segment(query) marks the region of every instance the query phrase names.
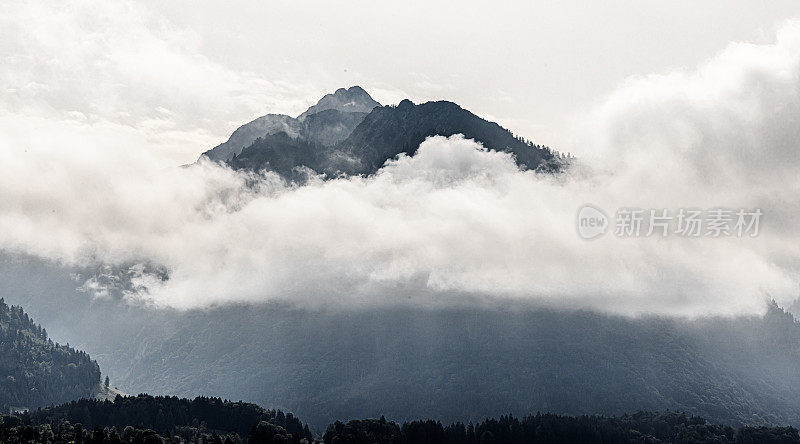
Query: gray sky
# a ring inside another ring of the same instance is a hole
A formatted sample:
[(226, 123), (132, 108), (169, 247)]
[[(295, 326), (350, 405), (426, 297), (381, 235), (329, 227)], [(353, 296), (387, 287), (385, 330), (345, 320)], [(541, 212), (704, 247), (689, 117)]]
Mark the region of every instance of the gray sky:
[[(382, 102), (395, 102), (406, 95), (416, 100), (450, 99), (486, 117), (494, 118), (530, 138), (558, 147), (576, 114), (599, 101), (630, 76), (694, 67), (726, 47), (730, 41), (771, 42), (777, 24), (800, 13), (798, 1), (774, 1), (756, 5), (750, 1), (672, 1), (633, 0), (596, 2), (568, 1), (487, 1), (417, 2), (354, 1), (346, 2), (269, 2), (255, 1), (198, 7), (192, 1), (147, 1), (147, 8), (165, 17), (177, 27), (197, 33), (201, 53), (234, 70), (251, 70), (270, 80), (308, 85), (306, 100), (313, 101), (323, 92), (354, 84), (363, 85)], [(287, 109), (263, 111), (302, 112), (302, 106)]]
[(138, 149), (153, 149), (168, 164), (191, 162), (201, 152), (226, 139), (238, 125), (267, 112), (298, 114), (328, 91), (359, 83), (383, 103), (395, 103), (406, 96), (416, 101), (448, 98), (539, 143), (570, 149), (573, 125), (582, 125), (582, 113), (598, 103), (630, 77), (683, 69), (691, 71), (734, 41), (772, 42), (777, 27), (800, 12), (797, 1), (773, 1), (757, 5), (744, 1), (654, 1), (632, 0), (608, 2), (553, 1), (485, 2), (386, 2), (382, 1), (316, 2), (204, 2), (182, 1), (104, 2), (82, 0), (67, 2), (3, 2), (0, 34), (0, 79), (6, 87), (0, 94), (0, 107), (18, 114), (23, 110), (38, 117), (77, 119), (123, 125)]

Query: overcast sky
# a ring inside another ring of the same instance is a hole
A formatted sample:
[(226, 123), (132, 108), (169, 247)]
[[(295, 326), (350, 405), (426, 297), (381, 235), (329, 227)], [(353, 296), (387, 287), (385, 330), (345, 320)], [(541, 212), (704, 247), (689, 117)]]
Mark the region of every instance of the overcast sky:
[[(797, 297), (800, 262), (798, 216), (800, 109), (800, 21), (792, 21), (792, 2), (774, 2), (745, 10), (743, 2), (632, 2), (592, 7), (563, 1), (551, 4), (430, 4), (365, 2), (268, 5), (262, 2), (211, 7), (192, 2), (41, 1), (0, 2), (0, 251), (21, 253), (90, 273), (75, 284), (98, 298), (123, 288), (133, 300), (184, 308), (234, 301), (290, 300), (299, 303), (435, 303), (463, 295), (522, 298), (623, 313), (734, 314), (763, 311), (767, 296), (787, 305)], [(393, 159), (371, 178), (343, 178), (291, 188), (269, 174), (256, 178), (208, 162), (176, 169), (227, 138), (236, 127), (267, 112), (297, 115), (326, 93), (358, 83), (382, 101), (450, 99), (535, 141), (581, 156), (565, 173), (554, 177), (519, 171), (511, 159), (458, 137), (428, 139), (413, 158)], [(703, 208), (764, 209), (764, 224), (758, 237), (625, 239), (609, 235), (590, 243), (576, 236), (577, 208), (589, 202), (611, 212), (624, 207), (655, 209)]]
[[(771, 41), (777, 23), (800, 13), (798, 1), (774, 1), (755, 8), (750, 1), (673, 1), (635, 0), (598, 2), (568, 1), (508, 1), (393, 2), (371, 1), (339, 2), (254, 2), (196, 9), (191, 1), (149, 2), (149, 6), (180, 27), (195, 30), (199, 35), (201, 52), (232, 69), (257, 71), (269, 79), (309, 84), (309, 101), (324, 91), (358, 83), (374, 93), (381, 102), (395, 102), (406, 95), (416, 100), (450, 99), (486, 117), (493, 118), (533, 139), (557, 146), (577, 113), (600, 100), (628, 77), (694, 67), (723, 49), (730, 41)], [(284, 111), (301, 112), (298, 107)]]
[(81, 0), (66, 2), (2, 2), (0, 53), (4, 60), (0, 75), (5, 85), (0, 105), (17, 113), (24, 107), (32, 114), (59, 113), (61, 117), (122, 124), (136, 134), (138, 147), (156, 150), (166, 162), (182, 163), (194, 160), (199, 153), (224, 140), (240, 124), (267, 112), (298, 114), (324, 94), (342, 86), (361, 85), (383, 103), (395, 103), (406, 96), (416, 101), (448, 98), (539, 143), (574, 150), (570, 136), (584, 113), (632, 76), (693, 69), (734, 41), (761, 43), (773, 41), (776, 27), (800, 13), (797, 1), (772, 1), (756, 6), (746, 1), (629, 1), (408, 2), (359, 1), (337, 2), (207, 2), (183, 1), (102, 2)]

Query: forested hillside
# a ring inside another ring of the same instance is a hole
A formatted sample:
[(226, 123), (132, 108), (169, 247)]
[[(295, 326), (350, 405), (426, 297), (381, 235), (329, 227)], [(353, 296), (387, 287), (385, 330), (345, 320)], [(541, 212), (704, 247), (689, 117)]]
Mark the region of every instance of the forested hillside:
[(64, 345), (54, 344), (47, 336), (45, 329), (33, 322), (21, 307), (8, 305), (0, 298), (0, 411), (7, 412), (13, 409), (30, 408), (65, 402), (74, 399), (91, 396), (100, 381), (100, 370), (98, 364), (85, 353)]
[(563, 414), (618, 414), (640, 410), (679, 410), (736, 426), (748, 424), (800, 424), (800, 325), (776, 306), (764, 317), (705, 319), (685, 321), (648, 317), (635, 319), (583, 312), (530, 309), (461, 309), (439, 310), (387, 309), (330, 312), (244, 306), (186, 313), (176, 324), (181, 326), (164, 339), (148, 338), (148, 350), (118, 370), (126, 388), (185, 396), (208, 393), (289, 409), (318, 428), (334, 419), (385, 416), (403, 420), (429, 416), (448, 421), (486, 417), (501, 411), (522, 415), (539, 410)]
[[(226, 402), (213, 398), (198, 398), (193, 401), (141, 396), (113, 402), (85, 402), (78, 405), (60, 406), (47, 413), (17, 416), (0, 415), (0, 442), (9, 444), (26, 443), (120, 444), (206, 443), (211, 444), (278, 444), (319, 442), (289, 414), (264, 411), (254, 416), (259, 408), (251, 405)], [(792, 427), (742, 427), (737, 430), (727, 425), (711, 424), (702, 418), (677, 412), (641, 412), (617, 417), (589, 416), (574, 417), (539, 413), (519, 418), (509, 415), (472, 422), (455, 422), (445, 425), (435, 420), (416, 420), (399, 424), (384, 418), (331, 423), (321, 437), (324, 444), (440, 444), (615, 443), (735, 443), (744, 444), (783, 443), (800, 443), (797, 429)], [(156, 414), (180, 419), (157, 429), (155, 423), (140, 420)], [(74, 416), (61, 414), (72, 410), (88, 410), (87, 423), (76, 422)], [(213, 418), (216, 424), (206, 423), (201, 417)], [(129, 401), (134, 408), (117, 408)], [(113, 417), (113, 425), (100, 419)], [(251, 424), (244, 433), (240, 433), (244, 424)]]
[[(641, 410), (678, 410), (734, 426), (745, 424), (800, 425), (800, 327), (791, 316), (773, 304), (765, 316), (713, 317), (684, 320), (654, 317), (628, 318), (588, 312), (548, 310), (516, 304), (490, 308), (467, 307), (444, 309), (385, 308), (310, 311), (272, 305), (236, 305), (184, 312), (149, 310), (108, 300), (90, 301), (82, 294), (53, 305), (53, 289), (74, 284), (67, 275), (60, 281), (39, 280), (13, 290), (19, 300), (47, 322), (47, 327), (92, 353), (117, 386), (129, 392), (185, 396), (210, 395), (262, 404), (292, 412), (318, 431), (334, 420), (386, 416), (400, 421), (431, 417), (447, 422), (477, 420), (504, 412), (522, 416), (539, 410), (563, 414), (619, 414)], [(21, 272), (13, 267), (4, 276), (0, 267), (0, 277)], [(18, 280), (0, 279), (1, 286)]]
[(170, 435), (176, 435), (188, 440), (203, 434), (235, 435), (243, 437), (249, 436), (260, 423), (268, 423), (274, 434), (278, 433), (288, 438), (294, 437), (312, 439), (312, 435), (308, 427), (290, 413), (285, 413), (279, 410), (267, 410), (255, 404), (228, 401), (212, 397), (198, 397), (192, 400), (173, 397), (142, 395), (132, 397), (119, 396), (113, 401), (104, 401), (83, 399), (58, 406), (35, 411), (20, 416), (26, 424), (39, 425), (52, 424), (66, 421), (72, 424), (79, 424), (88, 429), (98, 428), (102, 429), (111, 428), (121, 431), (130, 426), (145, 430), (149, 429)]
[(635, 414), (618, 417), (586, 416), (575, 417), (546, 414), (528, 415), (521, 419), (508, 415), (485, 420), (476, 424), (459, 422), (444, 426), (440, 422), (431, 420), (406, 422), (401, 425), (382, 419), (376, 420), (355, 420), (345, 424), (338, 421), (329, 426), (324, 436), (324, 443), (329, 444), (398, 444), (402, 443), (451, 444), (501, 443), (508, 444), (543, 443), (724, 443), (800, 443), (797, 429), (790, 427), (742, 427), (737, 430), (725, 425), (710, 424), (705, 419), (674, 412), (640, 412)]

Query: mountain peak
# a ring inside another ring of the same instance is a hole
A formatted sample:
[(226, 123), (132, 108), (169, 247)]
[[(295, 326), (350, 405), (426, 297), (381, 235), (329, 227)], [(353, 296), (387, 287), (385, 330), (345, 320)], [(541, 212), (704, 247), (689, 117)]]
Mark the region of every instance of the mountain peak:
[[(281, 114), (267, 114), (241, 126), (230, 136), (228, 140), (205, 152), (200, 156), (216, 161), (228, 161), (235, 155), (239, 155), (244, 147), (251, 145), (257, 138), (282, 132), (293, 138), (306, 137), (323, 144), (332, 144), (345, 138), (366, 115), (381, 104), (376, 101), (362, 88), (358, 85), (340, 89), (321, 98), (318, 102), (296, 118)], [(312, 115), (318, 115), (316, 119), (307, 119)]]
[(344, 112), (359, 112), (368, 113), (374, 108), (381, 105), (376, 101), (362, 88), (356, 85), (347, 89), (343, 88), (339, 88), (333, 94), (327, 94), (318, 101), (316, 105), (311, 106), (308, 110), (296, 117), (299, 121), (303, 121), (308, 116), (325, 110), (332, 109)]
[(370, 96), (361, 86), (355, 85), (348, 88), (340, 88), (335, 91), (333, 95), (339, 95), (348, 94), (352, 95), (354, 94)]
[(415, 104), (409, 99), (404, 99), (398, 104), (397, 108), (407, 108), (415, 106)]

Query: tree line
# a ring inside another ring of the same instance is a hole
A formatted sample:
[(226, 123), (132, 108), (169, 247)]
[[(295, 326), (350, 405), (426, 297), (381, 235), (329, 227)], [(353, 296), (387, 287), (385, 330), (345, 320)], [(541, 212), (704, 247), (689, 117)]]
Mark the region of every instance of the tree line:
[[(201, 397), (193, 400), (140, 395), (136, 397), (119, 397), (114, 402), (83, 400), (26, 414), (0, 415), (0, 442), (8, 444), (37, 443), (67, 444), (162, 444), (169, 443), (226, 444), (299, 444), (316, 442), (309, 429), (289, 413), (263, 409), (253, 404)], [(800, 443), (798, 429), (791, 427), (744, 426), (736, 429), (729, 426), (709, 423), (705, 419), (676, 412), (641, 412), (617, 417), (589, 416), (568, 416), (538, 413), (521, 418), (506, 415), (477, 422), (457, 422), (446, 425), (434, 420), (418, 420), (399, 424), (384, 418), (333, 422), (322, 437), (323, 444), (435, 444), (550, 443)], [(171, 416), (172, 422), (155, 419)], [(83, 414), (85, 423), (75, 421)]]
[(198, 397), (191, 399), (166, 396), (141, 395), (124, 397), (119, 395), (112, 401), (107, 400), (83, 399), (58, 406), (23, 413), (18, 415), (25, 425), (38, 426), (66, 422), (92, 428), (123, 430), (129, 426), (142, 430), (156, 430), (164, 436), (176, 435), (188, 440), (204, 433), (213, 431), (221, 435), (233, 435), (247, 437), (255, 432), (260, 423), (265, 423), (261, 428), (265, 427), (282, 436), (312, 439), (313, 435), (308, 427), (292, 414), (277, 410), (267, 410), (253, 403), (235, 402), (215, 397)]
[(513, 444), (534, 443), (716, 443), (799, 443), (798, 429), (791, 427), (758, 427), (744, 426), (737, 430), (725, 425), (712, 424), (699, 417), (669, 411), (665, 412), (644, 412), (616, 417), (590, 416), (566, 416), (538, 413), (520, 419), (511, 415), (488, 419), (475, 424), (458, 422), (448, 425), (432, 420), (406, 422), (401, 425), (383, 418), (375, 420), (355, 420), (344, 423), (337, 421), (329, 426), (323, 437), (324, 444), (478, 444), (501, 443)]

